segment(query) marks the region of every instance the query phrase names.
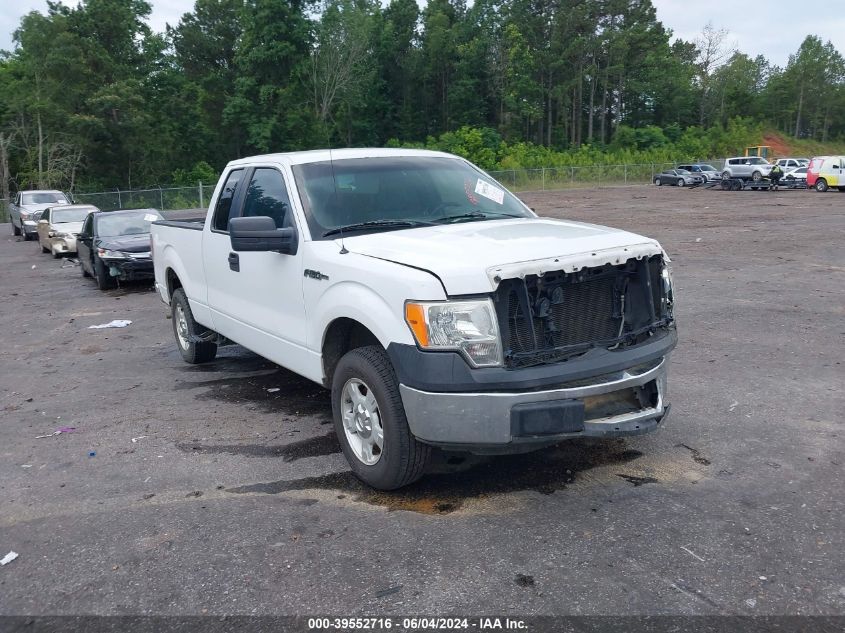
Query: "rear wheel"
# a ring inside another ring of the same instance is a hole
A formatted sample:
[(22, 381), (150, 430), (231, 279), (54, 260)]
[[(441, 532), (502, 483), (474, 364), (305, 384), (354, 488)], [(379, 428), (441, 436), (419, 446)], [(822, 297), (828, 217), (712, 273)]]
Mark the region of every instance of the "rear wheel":
[(819, 178), (815, 184), (815, 190), (822, 193), (827, 191), (829, 187), (825, 179)]
[(211, 361), (215, 358), (217, 350), (217, 343), (212, 340), (202, 340), (213, 336), (213, 332), (196, 322), (192, 314), (188, 300), (183, 290), (179, 287), (173, 294), (171, 301), (172, 324), (179, 349), (184, 361), (191, 364), (198, 364)]
[(731, 175), (729, 171), (726, 170), (722, 172), (721, 176), (723, 180), (729, 180), (731, 177)]
[(104, 290), (111, 289), (117, 286), (116, 280), (110, 276), (109, 271), (103, 262), (99, 258), (95, 258), (94, 265), (95, 278), (99, 289)]
[(838, 189), (839, 192), (841, 192), (845, 193), (845, 186), (839, 186)]
[(391, 490), (410, 484), (422, 476), (431, 457), (431, 447), (418, 441), (411, 433), (400, 396), (399, 387), (394, 370), (384, 350), (377, 346), (368, 346), (351, 350), (341, 358), (332, 378), (332, 402), (334, 425), (344, 454), (356, 476), (373, 488)]
[(662, 182), (660, 178), (655, 178), (654, 180), (654, 184), (657, 186), (661, 186), (662, 184)]
[(753, 181), (758, 182), (763, 179), (762, 173), (759, 171), (754, 171), (752, 175), (752, 179)]
[(732, 183), (732, 191), (738, 191), (742, 190), (743, 186), (743, 185), (742, 181), (738, 180), (734, 180)]

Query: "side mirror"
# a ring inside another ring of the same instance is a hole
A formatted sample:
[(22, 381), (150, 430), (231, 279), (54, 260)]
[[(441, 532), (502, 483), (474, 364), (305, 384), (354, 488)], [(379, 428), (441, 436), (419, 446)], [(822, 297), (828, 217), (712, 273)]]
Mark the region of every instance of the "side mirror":
[(237, 252), (265, 252), (272, 251), (292, 255), (296, 254), (298, 246), (298, 237), (295, 228), (287, 228), (277, 229), (274, 220), (268, 216), (258, 216), (254, 217), (242, 217), (232, 218), (229, 222), (229, 230), (232, 249)]

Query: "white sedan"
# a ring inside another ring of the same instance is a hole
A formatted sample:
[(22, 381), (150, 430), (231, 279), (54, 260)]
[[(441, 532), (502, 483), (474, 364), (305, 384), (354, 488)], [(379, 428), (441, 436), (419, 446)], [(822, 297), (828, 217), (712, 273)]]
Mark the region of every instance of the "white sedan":
[(39, 243), (43, 253), (50, 252), (56, 259), (63, 255), (77, 252), (76, 235), (81, 231), (82, 225), (89, 213), (100, 209), (92, 205), (82, 204), (68, 204), (49, 207), (42, 212), (37, 228)]

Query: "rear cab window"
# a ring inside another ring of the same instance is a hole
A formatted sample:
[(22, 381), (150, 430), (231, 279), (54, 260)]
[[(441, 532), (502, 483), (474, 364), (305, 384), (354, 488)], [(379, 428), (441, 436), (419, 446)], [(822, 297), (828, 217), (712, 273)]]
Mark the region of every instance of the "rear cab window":
[(236, 213), (236, 209), (233, 209), (233, 202), (239, 188), (238, 186), (243, 178), (245, 169), (241, 168), (231, 170), (228, 175), (216, 202), (211, 228), (212, 230), (222, 232), (228, 232), (228, 224), (233, 213)]

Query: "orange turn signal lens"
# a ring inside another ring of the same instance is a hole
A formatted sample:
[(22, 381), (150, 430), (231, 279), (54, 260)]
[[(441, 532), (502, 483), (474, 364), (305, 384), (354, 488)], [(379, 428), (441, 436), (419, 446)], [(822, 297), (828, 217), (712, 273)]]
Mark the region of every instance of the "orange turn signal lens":
[(405, 306), (405, 319), (412, 331), (418, 343), (422, 347), (427, 347), (429, 343), (428, 331), (424, 313), (424, 307), (419, 304), (408, 302)]

